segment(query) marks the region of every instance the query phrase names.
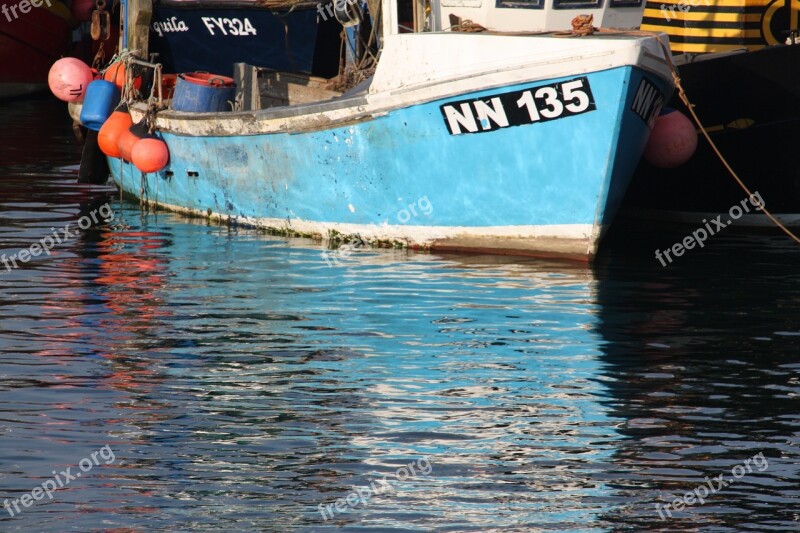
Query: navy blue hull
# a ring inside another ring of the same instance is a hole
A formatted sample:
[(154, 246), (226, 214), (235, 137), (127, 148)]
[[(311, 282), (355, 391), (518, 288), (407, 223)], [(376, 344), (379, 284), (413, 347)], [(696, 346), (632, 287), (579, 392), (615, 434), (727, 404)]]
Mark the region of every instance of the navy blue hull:
[[(683, 86), (699, 117), (724, 156), (752, 191), (759, 191), (772, 213), (800, 214), (800, 161), (797, 148), (797, 133), (800, 129), (800, 52), (800, 46), (778, 46), (757, 51), (737, 54), (688, 64), (679, 68)], [(644, 161), (639, 165), (624, 203), (626, 210), (660, 210), (696, 213), (700, 219), (707, 213), (726, 211), (747, 196), (730, 175), (705, 139), (701, 135), (696, 153), (685, 165), (672, 169), (659, 169)], [(689, 115), (676, 95), (670, 105)]]

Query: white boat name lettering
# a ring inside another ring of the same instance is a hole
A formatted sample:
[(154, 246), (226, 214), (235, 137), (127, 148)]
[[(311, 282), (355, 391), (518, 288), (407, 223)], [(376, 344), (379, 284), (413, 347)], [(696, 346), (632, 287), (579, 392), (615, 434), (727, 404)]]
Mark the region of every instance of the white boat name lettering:
[(452, 135), (485, 132), (513, 126), (520, 126), (562, 118), (597, 110), (587, 77), (579, 77), (572, 80), (474, 99), (453, 102), (439, 106), (448, 129)]
[(189, 29), (185, 22), (176, 18), (178, 17), (172, 17), (162, 21), (155, 21), (152, 25), (153, 30), (158, 33), (158, 35), (162, 38), (164, 33), (179, 32), (184, 32), (189, 30)]
[(240, 36), (257, 35), (257, 32), (247, 17), (243, 19), (235, 18), (201, 17), (201, 19), (209, 31), (210, 35), (214, 36), (218, 33), (224, 36)]
[(646, 78), (642, 78), (632, 104), (631, 109), (636, 114), (652, 129), (655, 121), (659, 114), (663, 104), (663, 96), (657, 87)]

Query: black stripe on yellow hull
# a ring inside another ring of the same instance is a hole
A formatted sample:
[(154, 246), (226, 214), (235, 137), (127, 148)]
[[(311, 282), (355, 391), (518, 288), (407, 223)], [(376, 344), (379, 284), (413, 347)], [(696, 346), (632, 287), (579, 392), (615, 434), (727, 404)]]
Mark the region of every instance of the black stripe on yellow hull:
[(646, 2), (641, 30), (664, 32), (669, 35), (673, 50), (677, 52), (713, 52), (745, 47), (752, 50), (784, 42), (788, 29), (800, 27), (800, 0), (663, 0), (650, 0)]
[(765, 8), (774, 2), (774, 0), (711, 0), (707, 3), (703, 0), (690, 1), (680, 0), (667, 0), (663, 1), (650, 1), (646, 2), (646, 8), (651, 9), (658, 8), (662, 5), (670, 5), (683, 6), (686, 11), (715, 11), (722, 8), (722, 9), (731, 7), (748, 9), (759, 12), (764, 12)]
[(733, 30), (737, 32), (742, 33), (746, 36), (751, 32), (757, 32), (760, 37), (761, 31), (761, 22), (726, 22), (704, 21), (686, 21), (682, 23), (670, 24), (671, 23), (664, 24), (664, 20), (650, 17), (644, 17), (642, 23), (642, 29), (650, 31), (664, 31), (670, 33), (684, 33), (688, 30), (694, 29), (713, 30), (717, 29), (724, 30)]
[(738, 38), (734, 39), (730, 38), (701, 37), (685, 36), (675, 36), (670, 38), (671, 48), (676, 49), (675, 45), (684, 44), (704, 44), (735, 45), (740, 48), (744, 46), (750, 46), (763, 45), (761, 38)]
[(707, 11), (695, 10), (684, 12), (677, 8), (673, 10), (666, 6), (662, 8), (646, 8), (643, 16), (648, 17), (666, 18), (668, 15), (671, 20), (715, 20), (719, 18), (723, 19), (733, 17), (741, 18), (755, 22), (760, 22), (762, 15), (761, 11), (740, 7), (733, 7), (719, 8), (712, 11)]

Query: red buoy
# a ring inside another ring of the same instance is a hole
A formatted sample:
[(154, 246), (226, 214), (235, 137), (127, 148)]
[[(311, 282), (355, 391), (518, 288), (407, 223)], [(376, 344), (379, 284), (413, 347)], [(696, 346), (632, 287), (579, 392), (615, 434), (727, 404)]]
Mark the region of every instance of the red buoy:
[(118, 148), (121, 156), (125, 161), (132, 162), (132, 151), (135, 144), (147, 134), (147, 127), (145, 121), (143, 120), (135, 124), (128, 129), (123, 131), (118, 138)]
[(664, 108), (661, 115), (657, 118), (644, 151), (644, 158), (653, 165), (662, 168), (672, 168), (680, 166), (689, 160), (695, 152), (697, 145), (697, 132), (691, 120), (682, 113), (670, 108)]
[(127, 106), (122, 106), (113, 112), (100, 129), (98, 135), (98, 144), (102, 152), (108, 156), (118, 158), (122, 156), (119, 147), (119, 140), (123, 133), (128, 131), (133, 124), (132, 120), (128, 111)]
[(146, 173), (153, 172), (157, 172), (165, 168), (169, 161), (169, 152), (167, 144), (162, 140), (152, 136), (148, 136), (138, 141), (134, 146), (132, 152), (132, 162), (139, 170)]
[(75, 102), (82, 101), (89, 83), (93, 81), (93, 75), (89, 66), (81, 60), (70, 57), (66, 57), (58, 60), (52, 65), (48, 75), (48, 83), (51, 90), (56, 97), (65, 102)]

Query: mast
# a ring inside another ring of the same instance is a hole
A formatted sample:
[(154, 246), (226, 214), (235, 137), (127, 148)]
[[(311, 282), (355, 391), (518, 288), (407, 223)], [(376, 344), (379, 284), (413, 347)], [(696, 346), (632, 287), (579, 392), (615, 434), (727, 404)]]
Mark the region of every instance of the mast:
[(124, 20), (122, 29), (124, 37), (123, 41), (128, 49), (138, 51), (137, 55), (145, 60), (148, 58), (149, 32), (153, 9), (152, 0), (127, 0), (126, 4), (128, 20)]

